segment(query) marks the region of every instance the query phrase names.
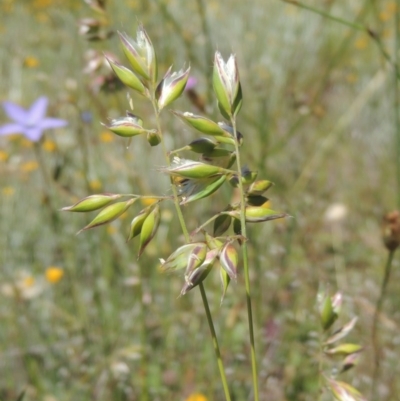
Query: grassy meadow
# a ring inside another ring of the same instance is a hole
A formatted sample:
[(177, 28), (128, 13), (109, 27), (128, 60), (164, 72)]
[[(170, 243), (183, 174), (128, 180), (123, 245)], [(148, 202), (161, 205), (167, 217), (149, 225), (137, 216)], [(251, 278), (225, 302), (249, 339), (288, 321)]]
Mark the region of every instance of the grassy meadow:
[[(336, 329), (354, 317), (359, 318), (345, 342), (363, 345), (357, 366), (340, 375), (339, 379), (354, 386), (369, 400), (395, 401), (400, 399), (400, 283), (399, 255), (386, 249), (382, 239), (382, 216), (400, 207), (400, 104), (398, 55), (400, 2), (391, 0), (306, 0), (302, 3), (281, 1), (195, 0), (109, 0), (103, 13), (78, 0), (1, 0), (0, 5), (0, 102), (9, 101), (27, 108), (42, 95), (49, 98), (48, 116), (67, 120), (67, 127), (47, 130), (40, 141), (34, 142), (19, 134), (0, 136), (0, 393), (0, 401), (39, 401), (224, 401), (224, 397), (207, 322), (198, 288), (179, 298), (184, 275), (161, 273), (159, 258), (166, 259), (184, 240), (172, 202), (163, 207), (158, 233), (137, 261), (138, 240), (125, 243), (132, 217), (152, 201), (143, 198), (113, 223), (77, 234), (96, 214), (66, 213), (59, 210), (91, 194), (108, 193), (169, 195), (169, 180), (157, 170), (166, 163), (160, 146), (151, 148), (144, 137), (128, 140), (113, 134), (100, 124), (125, 114), (130, 102), (147, 127), (156, 124), (152, 107), (140, 96), (122, 86), (104, 61), (103, 54), (112, 54), (127, 66), (116, 31), (122, 31), (133, 37), (141, 21), (156, 48), (161, 78), (172, 63), (175, 70), (190, 65), (199, 104), (195, 104), (187, 91), (169, 108), (197, 113), (221, 122), (211, 81), (214, 52), (237, 55), (244, 101), (236, 123), (245, 140), (241, 149), (243, 163), (276, 185), (267, 192), (271, 209), (288, 213), (291, 217), (248, 226), (248, 240), (260, 401), (333, 401), (320, 376), (335, 374), (342, 360), (323, 356), (317, 296), (322, 292), (343, 294), (343, 302)], [(204, 281), (233, 401), (253, 400), (244, 279), (239, 267), (237, 283), (231, 283), (222, 303), (218, 273), (212, 271)], [(227, 183), (213, 196), (182, 207), (188, 229), (192, 231), (238, 195)], [(168, 149), (181, 148), (200, 135), (165, 110), (161, 116)], [(83, 33), (85, 17), (100, 20), (98, 38)], [(382, 297), (381, 286), (388, 259), (392, 268)], [(373, 336), (374, 313), (381, 295), (381, 309), (377, 317), (377, 337)], [(0, 126), (9, 122), (7, 114), (0, 109)]]

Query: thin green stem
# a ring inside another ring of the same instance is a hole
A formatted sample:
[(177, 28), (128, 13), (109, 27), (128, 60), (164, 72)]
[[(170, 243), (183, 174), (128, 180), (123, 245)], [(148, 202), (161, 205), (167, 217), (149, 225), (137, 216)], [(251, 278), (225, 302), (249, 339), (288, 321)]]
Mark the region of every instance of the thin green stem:
[[(392, 59), (383, 44), (381, 38), (377, 32), (364, 25), (345, 20), (339, 17), (334, 16), (324, 11), (305, 4), (300, 2), (296, 0), (280, 0), (286, 3), (292, 4), (299, 7), (307, 10), (326, 18), (333, 21), (341, 23), (343, 25), (347, 26), (356, 30), (363, 31), (369, 35), (371, 39), (375, 41), (381, 54), (388, 63), (391, 64), (395, 71), (396, 79), (400, 80), (400, 73), (398, 67), (397, 62)], [(397, 17), (398, 11), (396, 14), (396, 19)]]
[[(332, 71), (338, 61), (343, 59), (342, 55), (345, 53), (352, 42), (353, 38), (358, 31), (359, 30), (351, 30), (342, 41), (338, 48), (332, 56), (322, 74), (322, 78), (320, 79), (311, 103), (310, 106), (311, 110), (318, 103), (328, 84), (329, 78)], [(287, 134), (275, 144), (271, 146), (268, 152), (269, 155), (276, 153), (285, 147), (289, 139), (293, 137), (298, 132), (300, 127), (307, 121), (307, 115), (301, 115), (288, 130)], [(362, 8), (355, 19), (355, 22), (362, 20), (367, 12), (369, 0), (366, 0)]]
[(56, 231), (58, 228), (59, 219), (58, 215), (57, 210), (54, 206), (53, 199), (53, 187), (51, 178), (48, 173), (40, 145), (37, 141), (34, 144), (34, 150), (35, 154), (39, 167), (42, 177), (44, 186), (43, 187), (45, 202), (49, 207), (50, 211), (51, 220), (53, 227)]
[(319, 333), (319, 345), (318, 366), (318, 391), (319, 389), (318, 401), (320, 401), (323, 394), (323, 377), (324, 377), (323, 373), (324, 365), (324, 361), (323, 356), (324, 358), (323, 332), (322, 328), (320, 328)]
[[(231, 401), (230, 393), (222, 360), (218, 340), (216, 334), (212, 317), (203, 283), (199, 283), (199, 287), (211, 335), (215, 354), (222, 384), (226, 401)], [(182, 212), (180, 205), (176, 186), (175, 186), (171, 179), (171, 186), (173, 194), (174, 202), (181, 228), (187, 243), (190, 243), (190, 237)], [(156, 119), (157, 129), (161, 136), (161, 142), (165, 158), (168, 166), (170, 166), (170, 160), (162, 132), (159, 115), (159, 110), (155, 99), (152, 99), (152, 103)]]
[(387, 285), (390, 277), (391, 268), (395, 250), (389, 250), (387, 260), (384, 271), (384, 277), (382, 282), (381, 289), (379, 297), (377, 301), (376, 307), (373, 319), (372, 330), (371, 334), (375, 357), (374, 362), (374, 368), (370, 399), (373, 401), (376, 397), (376, 386), (378, 382), (379, 378), (380, 358), (380, 351), (378, 335), (378, 331), (377, 329), (379, 317), (380, 316), (383, 302), (386, 292)]
[[(186, 242), (190, 242), (190, 238), (179, 202), (179, 200), (176, 186), (175, 186), (171, 179), (171, 187), (173, 194), (174, 203), (180, 225), (184, 235)], [(164, 138), (162, 132), (160, 120), (160, 112), (157, 104), (155, 99), (152, 99), (152, 103), (154, 112), (155, 113), (157, 130), (161, 136), (161, 143), (165, 159), (168, 167), (171, 164)]]
[(139, 301), (141, 306), (140, 311), (141, 333), (140, 333), (142, 352), (142, 356), (140, 374), (140, 382), (141, 390), (140, 401), (148, 401), (149, 399), (148, 379), (147, 368), (149, 361), (148, 353), (146, 344), (147, 344), (146, 314), (145, 311), (146, 306), (143, 300), (143, 284), (144, 278), (142, 268), (139, 263), (139, 278), (138, 293)]
[(282, 0), (282, 1), (299, 7), (315, 13), (319, 15), (342, 24), (357, 30), (365, 31), (365, 27), (362, 25), (354, 23), (332, 15), (331, 14), (308, 5), (300, 2), (296, 0)]
[(130, 194), (118, 194), (123, 197), (128, 197), (146, 199), (156, 199), (161, 201), (166, 200), (173, 199), (169, 196), (165, 196), (151, 195)]
[[(197, 0), (197, 7), (198, 7), (201, 24), (202, 32), (204, 36), (205, 40), (204, 49), (204, 58), (208, 64), (213, 58), (212, 36), (207, 22), (206, 7), (204, 0)], [(207, 86), (207, 104), (212, 102), (213, 92), (212, 85), (209, 83)]]
[(216, 356), (218, 368), (220, 373), (221, 379), (226, 401), (231, 401), (229, 389), (226, 377), (223, 363), (218, 342), (217, 336), (215, 330), (211, 313), (205, 290), (203, 283), (200, 283), (199, 286), (204, 307), (212, 339), (214, 350)]
[[(247, 241), (244, 241), (242, 245), (242, 250), (244, 270), (246, 295), (247, 311), (248, 317), (249, 335), (251, 350), (251, 358), (252, 372), (254, 396), (254, 401), (259, 401), (258, 378), (254, 336), (253, 317), (251, 300), (250, 281), (249, 273), (248, 252)], [(247, 239), (247, 233), (245, 217), (245, 197), (242, 179), (242, 168), (239, 147), (239, 143), (237, 139), (236, 140), (237, 134), (236, 122), (234, 118), (231, 119), (235, 141), (235, 148), (238, 179), (239, 183), (238, 186), (240, 194), (240, 210), (241, 234)]]
[(394, 106), (396, 138), (396, 165), (397, 187), (397, 204), (400, 209), (400, 112), (399, 107), (400, 109), (399, 81), (398, 54), (400, 43), (400, 0), (397, 0), (397, 8), (395, 14), (395, 29), (394, 52), (394, 94)]
[(206, 226), (216, 219), (220, 216), (225, 214), (226, 215), (230, 214), (226, 212), (221, 212), (213, 216), (197, 228), (194, 232), (194, 233), (198, 233), (199, 232)]

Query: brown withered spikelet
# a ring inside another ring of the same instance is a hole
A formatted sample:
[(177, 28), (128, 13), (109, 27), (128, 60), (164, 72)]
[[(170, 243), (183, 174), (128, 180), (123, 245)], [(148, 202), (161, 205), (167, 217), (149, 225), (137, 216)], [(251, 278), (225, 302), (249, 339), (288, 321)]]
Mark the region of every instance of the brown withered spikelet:
[(383, 240), (386, 247), (389, 251), (395, 251), (400, 244), (400, 212), (396, 210), (388, 213), (384, 216), (382, 226), (382, 230)]

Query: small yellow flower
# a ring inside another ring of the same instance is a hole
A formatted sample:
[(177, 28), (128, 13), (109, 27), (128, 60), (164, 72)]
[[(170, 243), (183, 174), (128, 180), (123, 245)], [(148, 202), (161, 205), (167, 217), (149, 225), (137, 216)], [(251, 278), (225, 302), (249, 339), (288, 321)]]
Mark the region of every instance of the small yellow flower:
[(379, 13), (379, 18), (382, 22), (386, 22), (387, 21), (391, 18), (391, 14), (387, 11), (383, 11)]
[(349, 83), (353, 83), (357, 82), (358, 78), (357, 74), (355, 73), (348, 73), (346, 77), (346, 81)]
[(36, 19), (41, 23), (45, 23), (49, 21), (49, 14), (45, 12), (38, 12), (36, 15)]
[(32, 287), (34, 284), (35, 283), (35, 279), (31, 276), (26, 276), (23, 280), (22, 282), (22, 286), (26, 288)]
[(397, 7), (397, 6), (395, 1), (391, 1), (387, 4), (386, 8), (387, 12), (392, 13), (392, 14), (396, 13)]
[(21, 146), (25, 147), (26, 148), (31, 148), (33, 145), (32, 141), (31, 141), (28, 139), (24, 137), (21, 140)]
[(57, 146), (56, 145), (54, 141), (47, 139), (43, 142), (43, 149), (48, 152), (53, 152), (55, 151)]
[(39, 61), (36, 57), (32, 56), (27, 56), (24, 60), (24, 66), (28, 68), (35, 68), (39, 65)]
[(355, 41), (355, 45), (356, 49), (361, 50), (365, 50), (363, 49), (367, 48), (368, 44), (369, 41), (367, 36), (365, 35), (360, 37)]
[(21, 135), (17, 133), (12, 134), (8, 135), (8, 140), (13, 141), (18, 141), (21, 137)]
[(155, 203), (156, 201), (157, 203), (157, 199), (151, 198), (141, 198), (141, 203), (145, 206), (149, 206)]
[(127, 218), (129, 216), (128, 212), (124, 212), (119, 218), (123, 220)]
[(0, 162), (2, 162), (8, 160), (9, 155), (8, 154), (7, 152), (0, 150)]
[(28, 161), (22, 164), (21, 165), (21, 171), (27, 173), (31, 172), (35, 170), (39, 167), (37, 162), (35, 161)]
[(47, 281), (53, 284), (54, 284), (60, 281), (62, 278), (64, 274), (64, 272), (62, 268), (54, 266), (52, 266), (47, 268), (45, 274)]
[(10, 186), (5, 186), (7, 187), (2, 188), (2, 194), (5, 196), (10, 196), (14, 195), (15, 191), (15, 189), (14, 188)]
[(382, 39), (388, 39), (394, 36), (393, 35), (393, 34), (391, 30), (387, 28), (385, 29), (383, 29), (381, 35)]
[(110, 225), (108, 225), (106, 230), (109, 235), (112, 235), (116, 233), (117, 231), (117, 230), (114, 226)]
[(109, 143), (115, 140), (114, 135), (107, 131), (105, 131), (100, 134), (100, 140), (105, 143)]
[(5, 0), (3, 4), (2, 10), (6, 13), (9, 13), (13, 11), (13, 0)]
[(313, 111), (314, 115), (317, 117), (323, 117), (326, 113), (326, 111), (322, 105), (317, 104), (317, 105), (314, 106)]
[(193, 393), (195, 394), (191, 394), (185, 401), (208, 401), (208, 400), (203, 394), (199, 393)]
[(131, 0), (127, 3), (128, 7), (129, 7), (135, 10), (137, 10), (139, 7), (139, 2), (136, 0)]
[(270, 209), (272, 208), (272, 204), (270, 200), (268, 200), (263, 204), (260, 206), (264, 208)]
[(54, 0), (34, 0), (33, 2), (33, 6), (36, 8), (46, 8), (52, 5), (53, 1)]
[(96, 180), (91, 180), (89, 183), (90, 188), (95, 191), (96, 190), (98, 190), (102, 188), (102, 182), (101, 184), (100, 180), (94, 179)]

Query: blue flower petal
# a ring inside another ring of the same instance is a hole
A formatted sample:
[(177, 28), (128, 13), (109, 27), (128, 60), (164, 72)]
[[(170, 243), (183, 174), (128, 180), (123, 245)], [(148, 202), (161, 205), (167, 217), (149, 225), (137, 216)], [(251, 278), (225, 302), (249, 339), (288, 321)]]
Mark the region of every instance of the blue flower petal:
[(0, 136), (2, 135), (19, 134), (24, 132), (24, 127), (17, 123), (9, 123), (0, 127)]
[(67, 121), (61, 119), (55, 118), (46, 118), (41, 121), (39, 121), (38, 126), (39, 127), (43, 130), (55, 128), (65, 127), (68, 123)]
[(25, 123), (29, 115), (29, 114), (25, 109), (18, 105), (14, 103), (8, 101), (4, 101), (2, 105), (5, 112), (11, 120), (13, 120), (18, 123), (23, 124)]
[(28, 121), (26, 121), (27, 124), (32, 126), (39, 123), (39, 122), (45, 118), (47, 110), (48, 102), (48, 98), (44, 96), (43, 96), (39, 98), (32, 104), (32, 105), (28, 111), (29, 116), (28, 117)]
[(25, 128), (24, 133), (23, 131), (24, 136), (33, 142), (36, 142), (40, 140), (43, 134), (43, 130), (41, 127), (35, 126), (33, 127)]

